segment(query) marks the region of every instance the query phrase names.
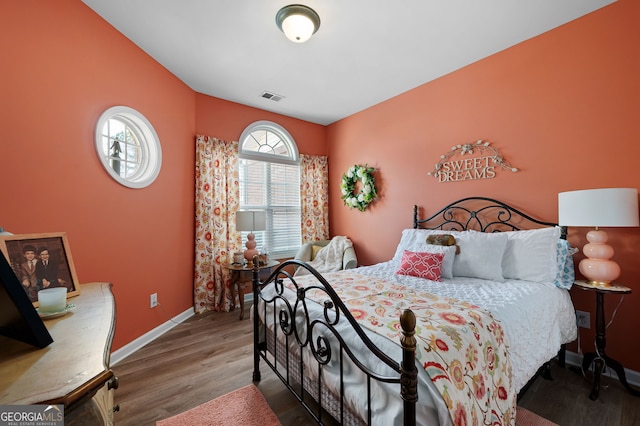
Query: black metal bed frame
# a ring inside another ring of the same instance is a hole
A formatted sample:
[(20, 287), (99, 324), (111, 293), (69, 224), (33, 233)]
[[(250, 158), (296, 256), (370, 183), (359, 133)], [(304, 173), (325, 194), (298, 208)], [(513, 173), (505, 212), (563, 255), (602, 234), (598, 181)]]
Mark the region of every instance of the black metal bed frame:
[[(459, 231), (475, 229), (481, 232), (493, 232), (514, 231), (524, 229), (531, 229), (531, 223), (537, 226), (556, 227), (557, 223), (538, 220), (500, 201), (485, 197), (468, 197), (456, 201), (446, 206), (436, 213), (426, 219), (418, 220), (418, 206), (414, 204), (413, 229), (435, 229), (455, 231)], [(563, 226), (561, 230), (561, 238), (566, 239), (567, 227)], [(441, 220), (437, 225), (428, 227), (425, 224)], [(529, 226), (523, 228), (521, 224), (528, 224)]]
[[(532, 226), (549, 227), (560, 226), (556, 223), (538, 220), (526, 214), (503, 202), (488, 197), (468, 197), (452, 202), (428, 218), (420, 220), (418, 206), (414, 205), (413, 229), (436, 229), (454, 231), (460, 231), (473, 229), (483, 232), (494, 232), (515, 231), (523, 229), (531, 229)], [(536, 374), (521, 390), (518, 395), (518, 400), (523, 396), (539, 375), (548, 380), (552, 380), (550, 361), (548, 361), (541, 366)], [(558, 354), (558, 364), (564, 369), (566, 358), (566, 345), (562, 344)], [(562, 239), (566, 239), (568, 227), (560, 225)], [(434, 226), (425, 226), (432, 222), (439, 222)]]
[[(305, 370), (303, 366), (302, 352), (305, 348), (311, 351), (319, 373), (335, 357), (339, 362), (340, 378), (337, 414), (332, 415), (343, 425), (349, 408), (345, 407), (343, 374), (344, 362), (348, 359), (367, 376), (367, 424), (371, 424), (371, 380), (387, 383), (398, 384), (404, 407), (404, 426), (416, 425), (416, 403), (418, 399), (417, 380), (417, 369), (415, 365), (415, 353), (416, 341), (414, 335), (416, 320), (414, 313), (408, 309), (403, 312), (400, 319), (402, 334), (400, 341), (402, 349), (402, 362), (393, 360), (370, 340), (331, 286), (322, 275), (305, 263), (297, 260), (289, 260), (280, 264), (265, 282), (260, 282), (258, 269), (253, 269), (253, 295), (254, 361), (253, 382), (261, 381), (260, 360), (264, 361), (275, 373), (296, 398), (319, 424), (324, 425), (323, 417), (331, 415), (324, 410), (322, 394), (311, 395), (305, 384)], [(463, 231), (473, 229), (483, 232), (494, 232), (518, 230), (546, 226), (558, 226), (554, 223), (537, 220), (502, 202), (487, 197), (468, 197), (451, 203), (427, 219), (418, 220), (418, 205), (414, 206), (413, 228)], [(347, 321), (370, 352), (396, 374), (392, 377), (376, 374), (361, 362), (347, 345), (335, 326), (341, 318)], [(312, 320), (309, 316), (306, 293), (312, 290), (320, 290), (326, 294), (322, 318)], [(301, 287), (287, 270), (292, 265), (307, 269), (317, 280), (317, 285)], [(272, 317), (273, 324), (278, 324), (271, 336), (262, 325), (257, 310), (262, 301), (262, 318), (267, 318), (267, 304), (273, 304)], [(284, 297), (285, 281), (292, 284), (296, 290), (296, 299), (293, 305)], [(276, 295), (268, 300), (260, 291), (269, 283), (273, 283)], [(551, 380), (548, 361), (537, 373)], [(290, 343), (299, 346), (299, 355), (289, 353)], [(300, 313), (304, 315), (301, 330), (297, 325), (295, 318)], [(559, 352), (560, 364), (564, 365), (564, 344)], [(286, 344), (278, 346), (278, 333), (282, 333)], [(322, 374), (318, 374), (316, 387), (322, 389)], [(337, 349), (331, 347), (329, 335), (339, 344)], [(535, 377), (521, 390), (521, 396)], [(562, 238), (566, 238), (566, 226), (562, 231)], [(297, 371), (297, 377), (290, 374), (290, 370)], [(276, 303), (282, 305), (277, 312)], [(433, 222), (438, 222), (433, 226), (426, 226)], [(284, 373), (277, 367), (279, 362)], [(522, 227), (523, 222), (531, 227)]]
[[(347, 409), (344, 405), (344, 387), (343, 376), (345, 355), (367, 376), (367, 405), (368, 417), (367, 424), (371, 424), (372, 402), (370, 393), (372, 380), (399, 385), (401, 397), (404, 401), (404, 426), (416, 425), (417, 379), (418, 372), (415, 363), (416, 340), (414, 336), (416, 321), (414, 313), (408, 309), (403, 311), (400, 318), (402, 333), (400, 340), (403, 355), (400, 363), (390, 357), (376, 346), (368, 337), (331, 286), (317, 271), (304, 262), (296, 260), (282, 262), (265, 282), (260, 282), (258, 270), (253, 270), (253, 285), (254, 307), (258, 306), (257, 300), (262, 300), (262, 316), (266, 318), (268, 302), (274, 305), (280, 301), (284, 306), (278, 313), (274, 308), (272, 322), (279, 325), (278, 330), (284, 334), (286, 342), (284, 346), (288, 350), (292, 338), (300, 348), (308, 348), (318, 364), (319, 371), (335, 357), (339, 358), (340, 380), (339, 412), (340, 424), (344, 424)], [(323, 415), (328, 415), (323, 410), (322, 400), (316, 401), (318, 408), (313, 406), (313, 399), (305, 388), (304, 377), (299, 380), (292, 379), (289, 374), (290, 353), (285, 354), (285, 376), (281, 373), (275, 365), (278, 361), (278, 354), (268, 357), (268, 346), (278, 351), (277, 332), (269, 337), (264, 326), (261, 331), (259, 315), (254, 310), (253, 315), (254, 337), (254, 361), (253, 382), (261, 381), (261, 376), (259, 364), (261, 359), (269, 366), (304, 407), (319, 424), (323, 424)], [(347, 345), (335, 327), (341, 317), (348, 321), (360, 340), (379, 361), (387, 365), (398, 376), (384, 376), (374, 372), (361, 362)], [(325, 295), (323, 319), (309, 319), (306, 293), (313, 290), (321, 290)], [(290, 264), (307, 269), (318, 281), (317, 285), (300, 287), (293, 276), (285, 270)], [(295, 286), (297, 297), (293, 307), (283, 295), (285, 286), (283, 280), (288, 280)], [(274, 283), (277, 295), (270, 299), (264, 298), (260, 291), (267, 283)], [(294, 319), (297, 312), (304, 312), (303, 328), (299, 329)], [(292, 357), (301, 365), (291, 365), (304, 375), (302, 355)], [(337, 350), (331, 346), (327, 334), (335, 338), (339, 346)], [(322, 388), (322, 374), (318, 374), (318, 389)], [(273, 339), (271, 343), (267, 341), (268, 337)]]

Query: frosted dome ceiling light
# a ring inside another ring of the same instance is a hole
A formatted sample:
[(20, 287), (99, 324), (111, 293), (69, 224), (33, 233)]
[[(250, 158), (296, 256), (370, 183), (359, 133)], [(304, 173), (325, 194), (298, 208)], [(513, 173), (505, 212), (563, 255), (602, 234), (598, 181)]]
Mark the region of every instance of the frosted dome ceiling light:
[(293, 4), (284, 7), (279, 10), (276, 15), (276, 23), (278, 27), (285, 35), (288, 39), (294, 42), (299, 43), (307, 41), (318, 29), (320, 25), (320, 19), (317, 13), (312, 9), (306, 6), (297, 4)]

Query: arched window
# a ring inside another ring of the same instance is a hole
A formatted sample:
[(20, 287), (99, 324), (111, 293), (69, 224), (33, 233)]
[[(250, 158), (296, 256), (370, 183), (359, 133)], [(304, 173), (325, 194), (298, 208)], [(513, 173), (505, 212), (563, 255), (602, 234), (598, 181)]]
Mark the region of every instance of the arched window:
[[(266, 230), (255, 232), (258, 249), (267, 251), (272, 258), (293, 257), (301, 244), (300, 177), (299, 156), (296, 144), (291, 135), (282, 127), (270, 121), (260, 121), (250, 124), (243, 132), (239, 141), (239, 166), (240, 210), (260, 210), (266, 212)], [(247, 237), (243, 234), (243, 240)]]

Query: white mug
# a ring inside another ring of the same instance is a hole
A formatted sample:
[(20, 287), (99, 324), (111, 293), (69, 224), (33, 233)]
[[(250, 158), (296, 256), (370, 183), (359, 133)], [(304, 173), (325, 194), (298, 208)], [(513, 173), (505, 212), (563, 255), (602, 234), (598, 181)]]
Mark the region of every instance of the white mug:
[(53, 288), (49, 288), (38, 291), (39, 313), (55, 313), (64, 311), (66, 305), (67, 287), (55, 287)]

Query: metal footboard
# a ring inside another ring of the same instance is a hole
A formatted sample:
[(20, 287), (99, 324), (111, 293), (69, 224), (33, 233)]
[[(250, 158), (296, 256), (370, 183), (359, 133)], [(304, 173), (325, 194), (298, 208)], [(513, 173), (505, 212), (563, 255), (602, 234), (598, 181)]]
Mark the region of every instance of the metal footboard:
[[(403, 401), (403, 425), (416, 425), (417, 379), (417, 369), (415, 365), (415, 354), (416, 342), (414, 335), (416, 320), (412, 311), (406, 310), (400, 316), (402, 357), (399, 361), (392, 359), (372, 342), (345, 306), (329, 283), (316, 271), (304, 262), (291, 260), (282, 263), (265, 282), (260, 282), (257, 269), (253, 271), (253, 291), (254, 363), (253, 380), (257, 382), (261, 380), (260, 365), (261, 360), (275, 373), (318, 424), (325, 424), (329, 415), (342, 424), (351, 425), (372, 424), (372, 414), (376, 405), (372, 392), (383, 386), (399, 393)], [(338, 324), (342, 327), (348, 327), (356, 333), (360, 350), (366, 347), (375, 362), (361, 360), (340, 334)], [(316, 278), (313, 285), (299, 286), (294, 277), (286, 271), (287, 265), (296, 265), (306, 269)], [(366, 386), (348, 390), (344, 380), (346, 371), (357, 371), (358, 375), (363, 375)], [(311, 304), (317, 307), (317, 302), (308, 299), (308, 292), (320, 292), (322, 302), (321, 315), (309, 316)], [(364, 410), (358, 410), (349, 401), (362, 395), (365, 399)], [(295, 301), (285, 298), (286, 287), (296, 292)], [(262, 291), (268, 284), (273, 289), (267, 297)], [(372, 368), (375, 364), (382, 365), (383, 375), (380, 368)], [(269, 328), (264, 323), (274, 325)]]

